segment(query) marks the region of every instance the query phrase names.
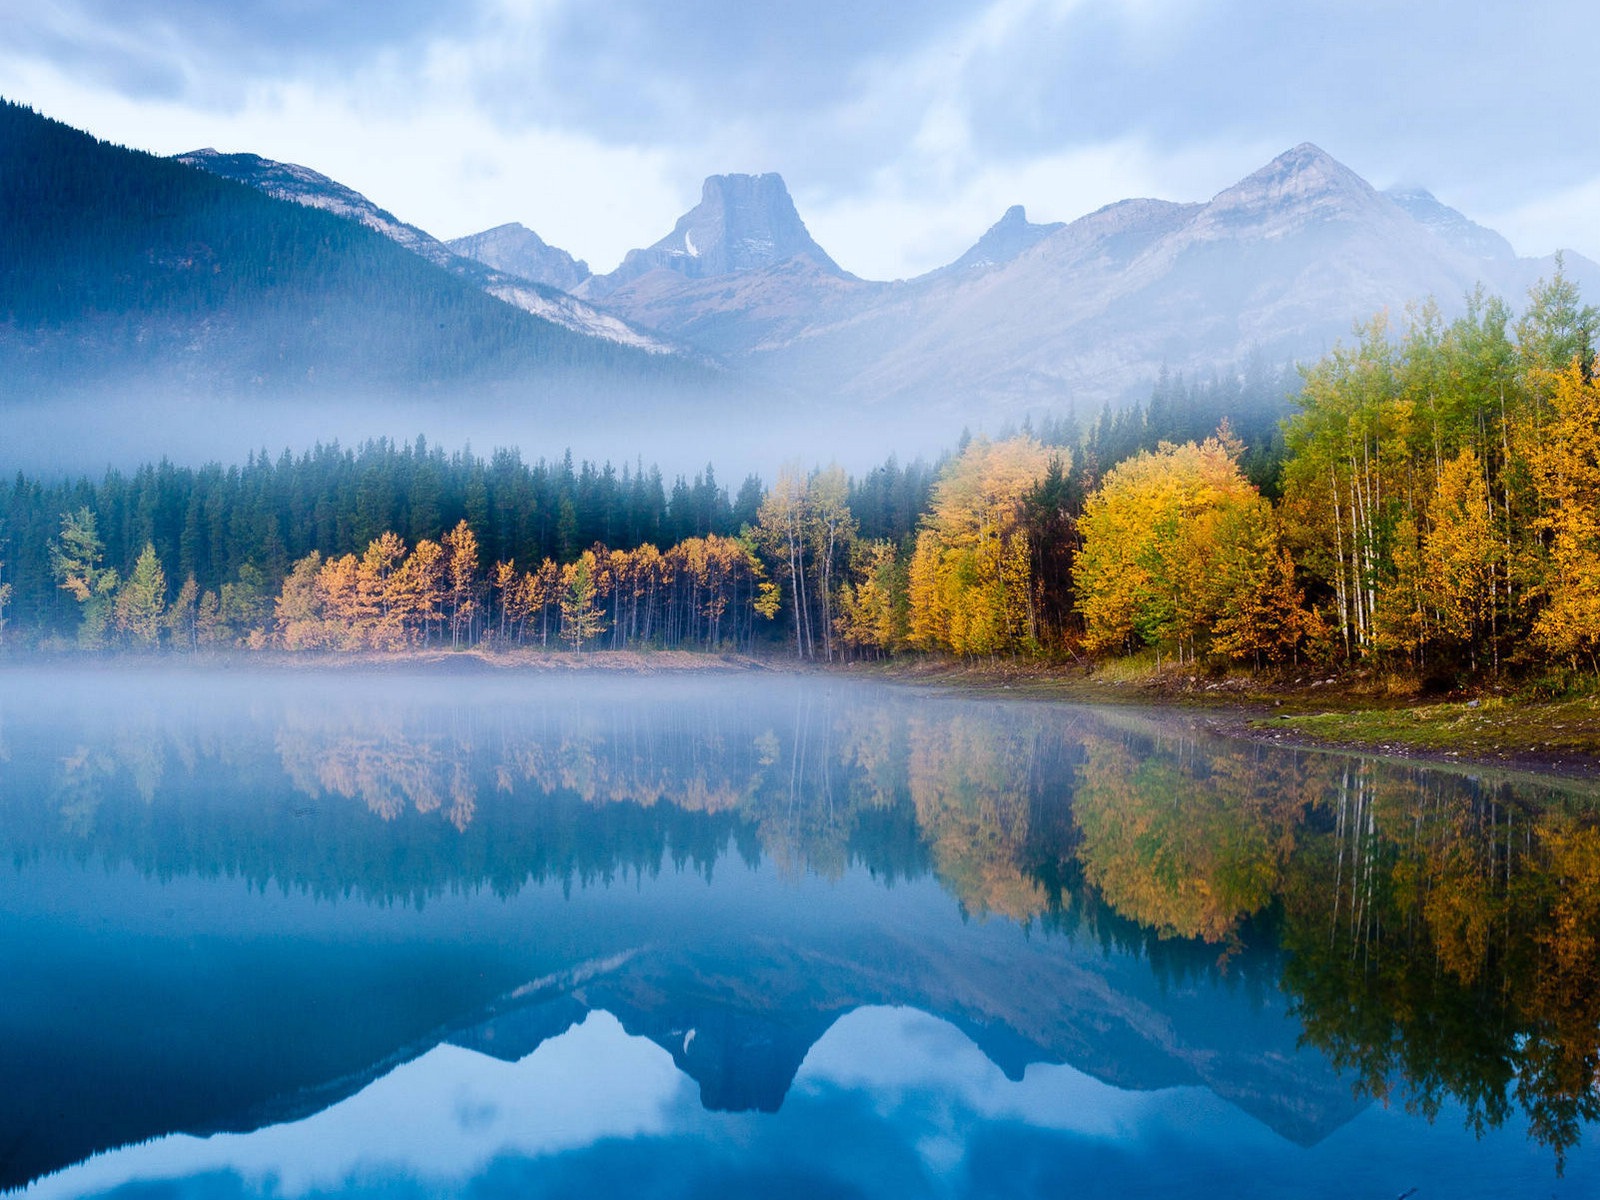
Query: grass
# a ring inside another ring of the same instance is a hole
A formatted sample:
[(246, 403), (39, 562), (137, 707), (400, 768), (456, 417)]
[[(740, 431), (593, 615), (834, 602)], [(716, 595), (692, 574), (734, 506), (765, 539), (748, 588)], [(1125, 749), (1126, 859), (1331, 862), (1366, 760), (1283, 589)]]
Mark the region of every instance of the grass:
[(1487, 759), (1536, 758), (1557, 761), (1566, 758), (1600, 758), (1600, 700), (1593, 698), (1539, 701), (1491, 697), (1479, 700), (1291, 715), (1257, 723), (1260, 727), (1289, 730), (1318, 741), (1336, 744), (1423, 751), (1436, 754)]

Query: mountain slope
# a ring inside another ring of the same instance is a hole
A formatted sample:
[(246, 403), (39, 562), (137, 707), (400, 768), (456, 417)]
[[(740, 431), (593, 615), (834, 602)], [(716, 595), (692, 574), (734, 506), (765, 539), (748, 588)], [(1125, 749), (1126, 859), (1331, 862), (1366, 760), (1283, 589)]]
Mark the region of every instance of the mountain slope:
[[(462, 255), (418, 227), (402, 222), (361, 194), (316, 171), (297, 164), (282, 163), (249, 153), (223, 154), (208, 148), (175, 156), (178, 162), (248, 185), (277, 198), (325, 211), (363, 225), (503, 302), (578, 333), (659, 354), (675, 353), (675, 348), (632, 327), (614, 315), (602, 313), (568, 295), (561, 284), (480, 262), (477, 255)], [(529, 231), (524, 230), (559, 268), (561, 257), (573, 266), (569, 274), (578, 275), (570, 256), (548, 247)], [(587, 275), (587, 266), (575, 282)]]
[(453, 252), (499, 271), (570, 292), (592, 274), (586, 261), (575, 259), (565, 251), (547, 244), (533, 231), (518, 223), (508, 223), (476, 234), (450, 240), (447, 245)]
[(1383, 193), (1391, 200), (1438, 237), (1457, 249), (1474, 257), (1489, 259), (1513, 259), (1517, 256), (1512, 246), (1502, 235), (1471, 220), (1463, 214), (1439, 201), (1428, 190), (1417, 188), (1392, 188)]
[[(1147, 389), (1162, 367), (1189, 372), (1230, 369), (1255, 353), (1281, 361), (1320, 355), (1371, 315), (1432, 296), (1451, 314), (1478, 283), (1516, 303), (1554, 267), (1549, 260), (1517, 259), (1503, 239), (1421, 192), (1385, 195), (1315, 146), (1303, 143), (1203, 204), (1130, 199), (1063, 226), (1035, 226), (1015, 207), (956, 263), (905, 283), (877, 284), (793, 262), (755, 266), (692, 279), (660, 269), (611, 291), (603, 302), (617, 312), (780, 378), (888, 412), (941, 409), (962, 420), (1014, 415), (1030, 409), (1117, 400)], [(1567, 272), (1592, 295), (1600, 290), (1600, 266), (1569, 254)]]
[(63, 392), (123, 397), (157, 388), (161, 395), (381, 396), (485, 386), (522, 390), (558, 379), (631, 386), (664, 375), (649, 355), (572, 332), (514, 309), (357, 223), (277, 199), (175, 162), (105, 143), (14, 103), (0, 103), (0, 258), (8, 268), (0, 282), (0, 371), (7, 400), (39, 398)]

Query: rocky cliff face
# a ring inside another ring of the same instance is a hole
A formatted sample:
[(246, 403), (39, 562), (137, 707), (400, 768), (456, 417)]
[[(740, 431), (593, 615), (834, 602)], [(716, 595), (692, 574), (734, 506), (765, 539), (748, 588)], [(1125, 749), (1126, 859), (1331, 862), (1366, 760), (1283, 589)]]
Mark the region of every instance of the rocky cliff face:
[(518, 223), (507, 223), (483, 232), (451, 240), (446, 245), (455, 253), (510, 275), (570, 292), (593, 274), (587, 264), (559, 248), (550, 246), (535, 232)]
[(708, 279), (781, 265), (795, 258), (803, 259), (831, 275), (845, 275), (808, 233), (780, 175), (771, 173), (759, 175), (716, 175), (704, 181), (700, 203), (679, 219), (672, 232), (648, 248), (630, 251), (614, 273), (589, 279), (582, 293), (591, 298), (606, 296), (654, 271), (665, 271), (686, 280)]

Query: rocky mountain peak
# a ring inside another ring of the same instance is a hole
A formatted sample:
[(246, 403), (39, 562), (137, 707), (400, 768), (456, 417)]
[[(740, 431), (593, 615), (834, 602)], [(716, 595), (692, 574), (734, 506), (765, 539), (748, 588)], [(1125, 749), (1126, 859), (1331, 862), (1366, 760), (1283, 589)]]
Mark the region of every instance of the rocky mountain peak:
[(1275, 241), (1307, 227), (1335, 222), (1387, 224), (1404, 217), (1360, 176), (1309, 141), (1284, 152), (1236, 184), (1219, 193), (1198, 215), (1193, 233), (1202, 240), (1248, 236)]
[(942, 274), (963, 272), (991, 267), (1011, 261), (1045, 238), (1063, 228), (1064, 223), (1035, 224), (1028, 221), (1024, 206), (1017, 204), (1008, 208), (997, 223), (989, 228), (976, 244), (951, 264), (935, 273)]
[(588, 264), (563, 250), (549, 245), (535, 231), (513, 221), (476, 234), (450, 240), (447, 244), (453, 252), (510, 275), (570, 292), (592, 274)]
[(653, 270), (666, 269), (697, 280), (765, 267), (801, 257), (840, 277), (846, 275), (810, 236), (779, 174), (716, 174), (705, 179), (699, 203), (679, 219), (671, 233), (646, 249), (630, 251), (618, 269), (585, 285), (589, 294), (602, 295)]

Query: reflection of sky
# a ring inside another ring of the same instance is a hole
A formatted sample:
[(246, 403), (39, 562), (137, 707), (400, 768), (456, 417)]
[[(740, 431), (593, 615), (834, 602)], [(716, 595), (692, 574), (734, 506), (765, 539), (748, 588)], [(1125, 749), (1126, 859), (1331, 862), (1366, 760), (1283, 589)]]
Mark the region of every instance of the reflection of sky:
[(1594, 1154), (1574, 1154), (1564, 1178), (1555, 1178), (1548, 1153), (1513, 1131), (1478, 1142), (1460, 1128), (1459, 1113), (1446, 1112), (1434, 1126), (1375, 1106), (1311, 1149), (1294, 1146), (1201, 1088), (1124, 1092), (1065, 1066), (1033, 1066), (1013, 1084), (956, 1028), (913, 1009), (867, 1008), (846, 1016), (812, 1049), (779, 1115), (709, 1113), (694, 1086), (651, 1041), (627, 1035), (613, 1017), (600, 1011), (515, 1064), (442, 1045), (314, 1117), (244, 1135), (173, 1136), (100, 1156), (35, 1184), (28, 1198), (113, 1194), (131, 1197), (534, 1195), (828, 1195), (947, 1196), (1174, 1195), (1390, 1197), (1418, 1188), (1417, 1196), (1594, 1196), (1600, 1181)]

